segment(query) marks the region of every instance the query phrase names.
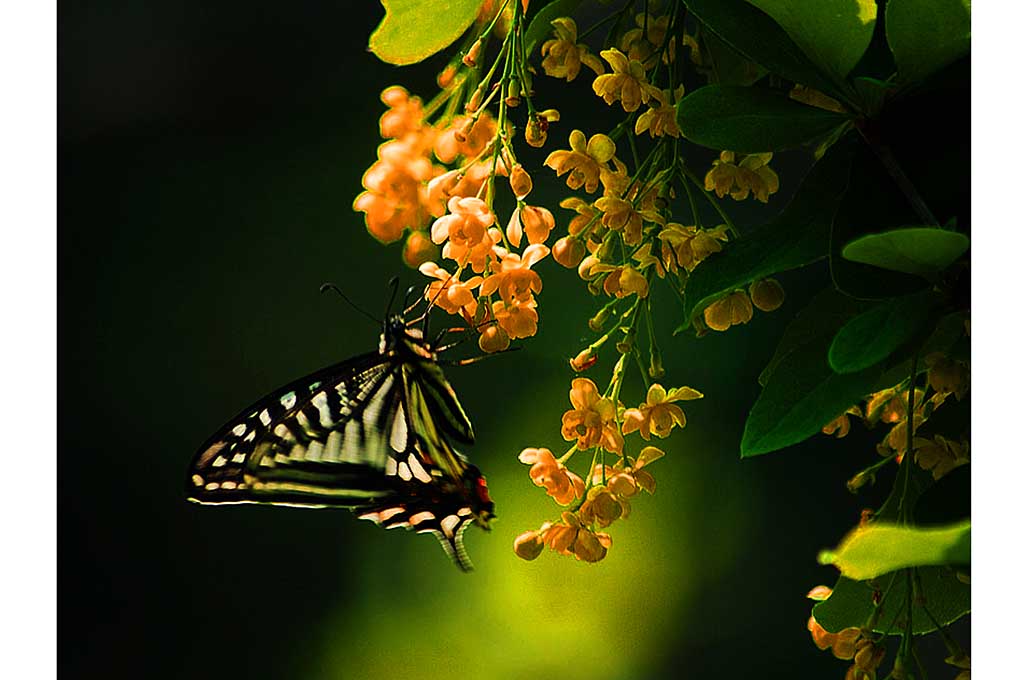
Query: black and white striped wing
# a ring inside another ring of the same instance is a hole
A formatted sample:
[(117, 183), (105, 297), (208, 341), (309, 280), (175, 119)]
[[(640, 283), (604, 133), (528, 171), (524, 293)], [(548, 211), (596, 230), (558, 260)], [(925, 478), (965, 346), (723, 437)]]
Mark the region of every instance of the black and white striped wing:
[[(461, 472), (467, 469), (463, 458), (438, 434), (418, 385), (407, 386), (406, 365), (373, 353), (332, 367), (286, 386), (239, 414), (201, 447), (191, 466), (188, 499), (206, 504), (255, 503), (309, 507), (346, 507), (386, 528), (403, 527), (436, 536), (451, 559), (464, 571), (471, 568), (463, 543), (463, 534), (474, 515), (459, 486)], [(457, 462), (451, 474), (436, 464), (436, 460)]]
[(389, 358), (373, 353), (330, 367), (280, 389), (236, 416), (202, 446), (192, 463), (189, 475), (189, 499), (204, 503), (266, 503), (320, 506), (362, 507), (392, 492), (385, 470), (405, 462), (412, 445), (405, 408), (400, 365)]

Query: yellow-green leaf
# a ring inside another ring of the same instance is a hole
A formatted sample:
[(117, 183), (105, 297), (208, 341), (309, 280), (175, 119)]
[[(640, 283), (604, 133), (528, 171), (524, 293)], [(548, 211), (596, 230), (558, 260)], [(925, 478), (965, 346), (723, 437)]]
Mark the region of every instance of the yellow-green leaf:
[(870, 43), (877, 16), (877, 5), (875, 0), (747, 0), (753, 5), (770, 15), (816, 65), (839, 79), (843, 79), (858, 62)]
[(967, 520), (956, 524), (939, 527), (922, 528), (885, 523), (874, 523), (860, 527), (849, 533), (835, 550), (821, 552), (818, 559), (820, 563), (835, 565), (846, 577), (858, 580), (871, 579), (903, 568), (952, 564), (966, 564), (970, 562), (971, 522)]
[(483, 0), (380, 0), (387, 12), (382, 21), (369, 38), (369, 49), (385, 62), (397, 65), (405, 65), (419, 62), (450, 45), (463, 34), (476, 18)]

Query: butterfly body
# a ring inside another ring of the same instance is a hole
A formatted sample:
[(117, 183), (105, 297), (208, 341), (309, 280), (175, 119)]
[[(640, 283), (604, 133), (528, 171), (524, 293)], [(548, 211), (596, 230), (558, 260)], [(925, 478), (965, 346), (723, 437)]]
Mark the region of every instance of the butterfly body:
[(457, 565), (466, 571), (471, 568), (462, 542), (464, 529), (473, 521), (488, 530), (494, 507), (481, 472), (452, 447), (451, 439), (464, 443), (474, 442), (473, 428), (436, 359), (436, 353), (417, 328), (409, 328), (400, 315), (387, 319), (378, 350), (323, 369), (281, 388), (231, 419), (200, 448), (190, 467), (189, 500), (205, 504), (255, 503), (309, 507), (344, 507), (387, 528), (405, 527), (420, 533), (434, 533)]

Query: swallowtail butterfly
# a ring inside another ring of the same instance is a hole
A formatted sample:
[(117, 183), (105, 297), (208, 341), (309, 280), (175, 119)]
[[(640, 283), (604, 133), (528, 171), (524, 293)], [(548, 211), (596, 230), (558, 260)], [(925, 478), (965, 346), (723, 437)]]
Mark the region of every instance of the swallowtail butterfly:
[(386, 528), (404, 527), (437, 536), (447, 554), (465, 572), (472, 568), (462, 541), (464, 532), (472, 520), (487, 531), (495, 510), (482, 473), (450, 445), (450, 439), (469, 444), (474, 441), (473, 428), (437, 360), (438, 350), (398, 314), (386, 321), (378, 350), (323, 369), (285, 386), (240, 413), (202, 445), (191, 464), (188, 481), (190, 501), (206, 504), (258, 503), (306, 507), (344, 507)]

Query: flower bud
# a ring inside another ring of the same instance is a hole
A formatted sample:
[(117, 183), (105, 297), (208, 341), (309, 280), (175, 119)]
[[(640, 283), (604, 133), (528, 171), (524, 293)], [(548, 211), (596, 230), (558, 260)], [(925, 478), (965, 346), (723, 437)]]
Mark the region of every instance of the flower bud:
[(531, 147), (540, 148), (545, 144), (547, 138), (548, 122), (542, 116), (537, 115), (529, 118), (525, 131), (525, 140)]
[(512, 108), (519, 106), (521, 100), (520, 99), (521, 88), (519, 80), (513, 77), (510, 82), (505, 100), (507, 106)]
[(848, 490), (852, 493), (856, 493), (865, 486), (874, 482), (876, 477), (871, 473), (862, 472), (858, 473), (848, 481), (846, 485)]
[(750, 294), (751, 300), (754, 306), (765, 312), (773, 311), (781, 306), (785, 298), (785, 293), (782, 287), (778, 281), (771, 278), (753, 282), (750, 287)]
[(569, 361), (571, 368), (576, 372), (582, 372), (592, 367), (597, 361), (598, 357), (596, 352), (591, 346), (581, 351), (581, 352)]
[(467, 117), (459, 124), (454, 133), (455, 140), (461, 143), (465, 143), (475, 124), (476, 120), (474, 117)]
[(527, 234), (529, 243), (544, 243), (548, 238), (549, 234), (555, 225), (552, 213), (544, 207), (527, 205), (521, 211), (520, 218), (523, 224), (524, 231)]
[(585, 249), (583, 244), (577, 239), (571, 236), (564, 236), (556, 241), (552, 249), (552, 253), (555, 261), (564, 267), (571, 268), (578, 266), (581, 262), (585, 255)]
[(582, 527), (578, 530), (578, 535), (573, 547), (573, 551), (576, 557), (583, 561), (592, 563), (597, 562), (605, 558), (608, 549), (611, 545), (611, 539), (608, 534), (600, 533), (596, 534)]
[(444, 89), (451, 85), (453, 81), (457, 71), (456, 67), (451, 64), (442, 70), (437, 77), (437, 84), (440, 88)]
[(589, 255), (581, 261), (578, 267), (579, 276), (586, 281), (592, 281), (598, 274), (591, 271), (594, 267), (600, 263), (599, 259), (594, 255)]
[(463, 64), (472, 68), (476, 66), (482, 50), (482, 42), (480, 38), (474, 43), (462, 60)]
[(426, 232), (420, 231), (411, 231), (405, 242), (403, 250), (403, 259), (406, 265), (412, 268), (416, 269), (423, 263), (437, 259), (439, 255), (439, 251), (437, 247)]
[(607, 306), (602, 309), (593, 317), (588, 321), (589, 328), (594, 332), (601, 332), (605, 324), (610, 318), (612, 316), (612, 312), (611, 308)]
[(523, 199), (532, 191), (533, 185), (531, 177), (520, 164), (515, 164), (512, 169), (510, 175), (510, 182), (512, 190), (517, 199)]
[(505, 351), (510, 346), (510, 339), (508, 333), (498, 324), (492, 323), (487, 326), (481, 331), (478, 342), (479, 347), (483, 352), (490, 353)]
[(468, 103), (465, 106), (465, 112), (469, 114), (473, 114), (480, 108), (484, 94), (481, 88), (477, 88), (474, 92)]
[(538, 532), (532, 531), (526, 531), (514, 539), (514, 552), (521, 558), (527, 560), (534, 560), (540, 555), (544, 548), (544, 542), (542, 536)]
[(665, 370), (663, 366), (661, 352), (657, 346), (652, 346), (650, 353), (650, 360), (648, 372), (650, 378), (657, 379), (663, 377), (665, 374)]

